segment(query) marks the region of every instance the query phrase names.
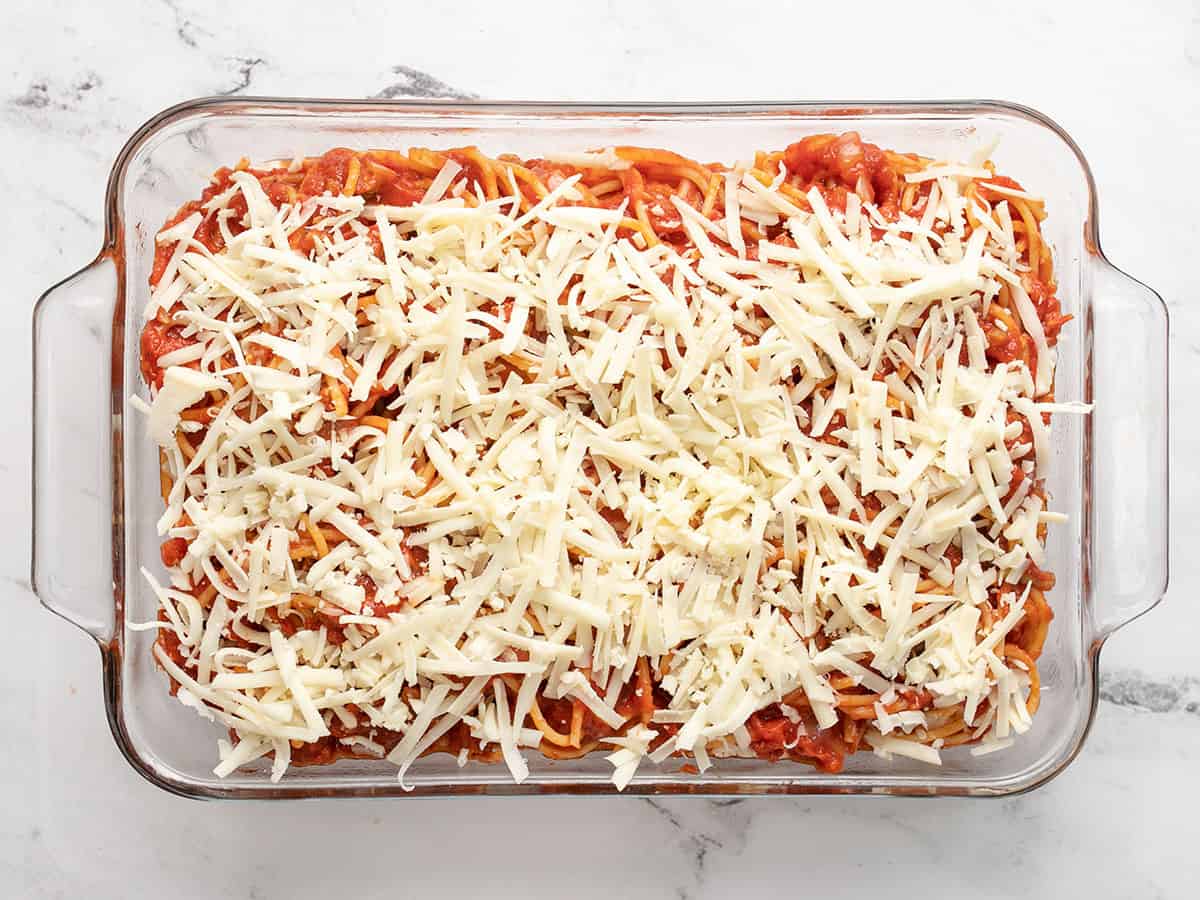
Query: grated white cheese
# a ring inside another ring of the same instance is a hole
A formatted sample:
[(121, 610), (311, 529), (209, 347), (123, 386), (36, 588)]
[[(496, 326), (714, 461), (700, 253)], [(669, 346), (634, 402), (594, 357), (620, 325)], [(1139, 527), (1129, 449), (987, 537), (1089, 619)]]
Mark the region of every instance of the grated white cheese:
[[(608, 739), (618, 789), (630, 782), (642, 757), (692, 751), (703, 771), (712, 753), (746, 752), (750, 715), (803, 689), (819, 729), (837, 722), (836, 674), (894, 700), (896, 688), (927, 689), (938, 707), (986, 708), (987, 751), (1028, 727), (1024, 674), (997, 655), (1025, 602), (984, 630), (979, 606), (1043, 559), (1038, 524), (1063, 520), (1030, 491), (1030, 467), (1010, 498), (1016, 468), (1049, 462), (1043, 411), (1087, 412), (1086, 406), (1046, 403), (1055, 359), (1016, 271), (1013, 231), (1003, 218), (967, 233), (960, 185), (989, 171), (950, 163), (908, 175), (909, 184), (932, 183), (922, 220), (887, 221), (857, 196), (842, 214), (813, 189), (808, 213), (742, 169), (723, 174), (724, 204), (713, 221), (675, 197), (690, 248), (644, 247), (617, 234), (620, 211), (563, 205), (581, 198), (571, 175), (523, 213), (509, 197), (490, 201), (448, 161), (416, 205), (367, 208), (359, 197), (321, 197), (276, 207), (249, 173), (210, 202), (230, 234), (218, 255), (194, 243), (199, 213), (159, 235), (177, 244), (146, 312), (169, 309), (192, 343), (163, 357), (164, 381), (148, 408), (148, 427), (175, 479), (159, 531), (187, 544), (168, 588), (154, 587), (184, 664), (157, 653), (186, 703), (234, 728), (237, 744), (222, 743), (219, 775), (273, 753), (272, 778), (283, 775), (295, 741), (329, 734), (332, 721), (370, 725), (346, 745), (384, 756), (383, 732), (399, 735), (387, 757), (404, 772), (449, 729), (464, 722), (482, 746), (496, 746), (518, 782), (529, 773), (519, 749), (541, 740), (525, 723), (537, 695), (573, 698), (621, 736)], [(1036, 377), (1019, 362), (988, 367), (982, 324), (996, 277), (1009, 283), (1020, 320), (1037, 347)], [(626, 718), (617, 701), (645, 656), (671, 701), (653, 720), (680, 724), (677, 735), (651, 752), (657, 732)], [(903, 736), (925, 727), (925, 713), (875, 705), (866, 740), (878, 752), (940, 763), (938, 750)], [(778, 225), (791, 241), (745, 245), (742, 220)], [(629, 164), (608, 151), (556, 157), (577, 166), (619, 169)], [(1031, 422), (1034, 447), (1011, 447), (1010, 411)], [(239, 192), (249, 209), (233, 234), (228, 203)], [(208, 423), (184, 422), (180, 415), (209, 397)], [(290, 247), (301, 227), (313, 235), (308, 253)], [(206, 580), (217, 592), (207, 609), (194, 596)], [(357, 404), (386, 421), (350, 418)], [(290, 637), (277, 623), (299, 616)]]

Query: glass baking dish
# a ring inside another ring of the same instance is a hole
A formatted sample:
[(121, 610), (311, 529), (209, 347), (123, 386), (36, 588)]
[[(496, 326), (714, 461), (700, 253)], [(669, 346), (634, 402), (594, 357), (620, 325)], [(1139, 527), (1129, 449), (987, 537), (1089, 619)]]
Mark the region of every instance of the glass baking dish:
[(422, 759), (408, 775), (413, 791), (402, 791), (391, 763), (347, 760), (330, 767), (292, 769), (281, 783), (271, 784), (268, 765), (250, 767), (222, 780), (211, 774), (219, 729), (172, 700), (149, 652), (153, 634), (127, 627), (154, 617), (157, 603), (138, 571), (160, 565), (154, 522), (160, 514), (156, 451), (139, 416), (127, 414), (129, 395), (146, 392), (138, 373), (138, 337), (157, 229), (180, 204), (198, 195), (212, 170), (243, 157), (258, 160), (317, 154), (331, 147), (479, 146), (486, 152), (532, 155), (621, 144), (663, 146), (703, 160), (731, 161), (820, 132), (856, 130), (876, 144), (938, 158), (960, 158), (998, 141), (992, 156), (1000, 170), (1045, 197), (1063, 310), (1076, 316), (1061, 340), (1057, 399), (1095, 402), (1094, 415), (1057, 417), (1048, 480), (1052, 506), (1071, 520), (1050, 530), (1049, 567), (1059, 579), (1050, 599), (1056, 616), (1041, 662), (1042, 705), (1031, 731), (1005, 751), (977, 757), (964, 750), (947, 752), (941, 768), (860, 752), (835, 776), (795, 764), (725, 759), (701, 777), (679, 773), (679, 761), (643, 765), (627, 794), (804, 794), (1005, 795), (1037, 787), (1063, 769), (1080, 750), (1096, 708), (1098, 652), (1109, 633), (1157, 604), (1165, 590), (1168, 568), (1167, 313), (1157, 294), (1109, 264), (1099, 248), (1095, 184), (1075, 142), (1050, 120), (1027, 108), (994, 102), (846, 104), (616, 105), (332, 101), (216, 98), (185, 103), (155, 116), (134, 134), (121, 152), (108, 180), (104, 247), (93, 263), (44, 293), (35, 310), (33, 582), (43, 605), (92, 634), (102, 651), (105, 707), (116, 742), (132, 766), (167, 791), (198, 798), (238, 798), (611, 793), (611, 767), (602, 757), (553, 763), (530, 751), (530, 778), (516, 786), (504, 766), (458, 765), (446, 755)]

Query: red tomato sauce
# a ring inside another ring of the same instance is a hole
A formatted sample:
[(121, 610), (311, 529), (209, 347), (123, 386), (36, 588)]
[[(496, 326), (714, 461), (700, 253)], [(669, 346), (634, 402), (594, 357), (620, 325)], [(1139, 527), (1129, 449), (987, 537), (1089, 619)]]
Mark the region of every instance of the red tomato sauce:
[(186, 555), (188, 543), (184, 538), (174, 538), (163, 542), (160, 548), (160, 555), (165, 566), (169, 567), (178, 565)]
[(786, 758), (813, 762), (819, 770), (831, 773), (840, 772), (844, 765), (845, 749), (837, 737), (827, 730), (812, 734), (799, 734), (799, 725), (786, 717), (778, 704), (773, 704), (749, 716), (746, 724), (751, 740), (751, 750), (760, 758), (774, 760)]
[(875, 204), (887, 218), (898, 216), (902, 180), (882, 149), (876, 145), (864, 142), (856, 131), (838, 135), (813, 135), (788, 146), (784, 154), (785, 167), (805, 184), (815, 184), (821, 187), (827, 203), (844, 211), (847, 191), (853, 191), (864, 200)]
[(180, 332), (180, 326), (165, 324), (155, 320), (148, 323), (143, 330), (140, 340), (140, 371), (147, 383), (158, 389), (162, 387), (163, 379), (163, 371), (157, 362), (161, 356), (195, 343), (192, 339), (183, 337)]
[(1042, 324), (1048, 344), (1053, 347), (1056, 343), (1062, 326), (1071, 320), (1071, 315), (1062, 315), (1060, 302), (1053, 289), (1035, 275), (1027, 274), (1021, 280), (1037, 312), (1038, 317)]

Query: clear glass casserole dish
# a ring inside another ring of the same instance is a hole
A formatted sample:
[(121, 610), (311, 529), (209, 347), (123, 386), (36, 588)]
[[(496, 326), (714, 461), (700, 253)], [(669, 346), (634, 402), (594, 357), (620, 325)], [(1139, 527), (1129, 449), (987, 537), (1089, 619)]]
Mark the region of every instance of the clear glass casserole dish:
[(92, 634), (102, 651), (106, 711), (117, 745), (137, 771), (165, 790), (196, 798), (611, 793), (611, 766), (600, 757), (554, 762), (529, 753), (530, 778), (514, 785), (505, 767), (472, 763), (460, 769), (450, 756), (427, 757), (409, 772), (407, 793), (386, 761), (345, 760), (330, 767), (293, 769), (281, 783), (270, 783), (268, 763), (220, 779), (213, 775), (215, 726), (179, 708), (151, 657), (152, 634), (127, 627), (154, 617), (157, 601), (138, 571), (159, 564), (157, 452), (138, 416), (127, 415), (129, 395), (146, 391), (138, 373), (138, 337), (158, 228), (184, 201), (196, 195), (213, 169), (242, 157), (258, 160), (317, 154), (331, 147), (477, 146), (527, 156), (621, 144), (667, 147), (696, 158), (732, 161), (757, 148), (782, 147), (809, 133), (855, 130), (879, 145), (938, 158), (960, 158), (994, 141), (998, 167), (1044, 197), (1049, 216), (1042, 229), (1053, 246), (1063, 311), (1075, 317), (1060, 343), (1056, 398), (1095, 403), (1094, 415), (1056, 417), (1047, 483), (1052, 505), (1071, 520), (1050, 530), (1048, 567), (1059, 579), (1050, 599), (1056, 616), (1041, 662), (1042, 704), (1031, 731), (1004, 752), (978, 757), (963, 749), (946, 753), (942, 767), (858, 753), (837, 776), (789, 763), (726, 759), (701, 777), (680, 773), (678, 762), (643, 766), (627, 792), (713, 794), (855, 793), (921, 795), (1005, 795), (1037, 787), (1062, 770), (1079, 752), (1096, 709), (1098, 652), (1109, 633), (1157, 604), (1165, 591), (1168, 567), (1167, 313), (1159, 296), (1111, 265), (1100, 252), (1094, 182), (1080, 150), (1058, 126), (1033, 110), (992, 102), (831, 105), (604, 105), (324, 101), (217, 98), (186, 103), (161, 113), (133, 134), (114, 165), (107, 188), (105, 245), (94, 262), (43, 294), (35, 310), (33, 582), (43, 605)]

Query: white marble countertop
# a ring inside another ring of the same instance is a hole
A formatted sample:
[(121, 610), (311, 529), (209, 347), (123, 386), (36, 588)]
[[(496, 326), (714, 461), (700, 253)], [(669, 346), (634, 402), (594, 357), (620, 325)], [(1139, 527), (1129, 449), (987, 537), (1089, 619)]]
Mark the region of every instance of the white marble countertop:
[[(1200, 686), (1193, 639), (1200, 625), (1193, 543), (1200, 526), (1184, 515), (1173, 521), (1173, 585), (1164, 605), (1112, 638), (1103, 655), (1103, 699), (1088, 746), (1064, 775), (1034, 794), (1000, 801), (817, 798), (740, 801), (613, 799), (410, 800), (262, 805), (203, 804), (174, 798), (144, 783), (120, 758), (103, 719), (98, 657), (90, 638), (38, 607), (28, 585), (29, 311), (38, 292), (89, 260), (101, 240), (103, 183), (115, 154), (134, 127), (165, 106), (199, 95), (240, 93), (347, 97), (456, 95), (514, 99), (701, 100), (995, 97), (1033, 105), (1060, 121), (1089, 155), (1102, 199), (1104, 244), (1111, 260), (1158, 289), (1172, 307), (1175, 508), (1200, 494), (1200, 429), (1186, 412), (1200, 389), (1200, 312), (1186, 301), (1197, 280), (1179, 261), (1195, 256), (1200, 229), (1190, 198), (1200, 146), (1200, 6), (1180, 0), (1125, 5), (1115, 14), (1087, 1), (1003, 3), (1004, 13), (972, 16), (961, 3), (943, 20), (929, 10), (908, 18), (915, 30), (884, 21), (889, 4), (855, 3), (830, 15), (734, 12), (735, 5), (702, 1), (487, 4), (426, 4), (402, 15), (398, 4), (348, 2), (279, 17), (297, 3), (45, 2), (10, 11), (0, 42), (8, 73), (0, 100), (0, 196), (6, 197), (11, 316), (0, 319), (3, 382), (11, 386), (9, 440), (0, 449), (0, 493), (14, 531), (0, 546), (0, 577), (10, 637), (0, 670), (0, 897), (237, 897), (537, 895), (716, 898), (759, 887), (824, 895), (850, 884), (870, 890), (912, 883), (934, 896), (1196, 897), (1195, 807), (1200, 798)], [(336, 888), (322, 880), (328, 862), (338, 859)], [(964, 62), (963, 33), (979, 62)]]

